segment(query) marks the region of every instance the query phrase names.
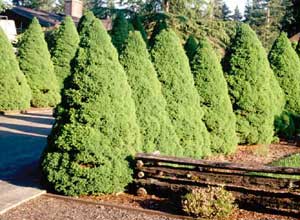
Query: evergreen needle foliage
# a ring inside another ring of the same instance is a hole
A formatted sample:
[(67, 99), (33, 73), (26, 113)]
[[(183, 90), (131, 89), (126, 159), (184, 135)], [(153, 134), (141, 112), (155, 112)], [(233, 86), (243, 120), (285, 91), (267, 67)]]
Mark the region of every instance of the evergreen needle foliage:
[[(125, 73), (118, 60), (118, 54), (101, 22), (93, 16), (92, 12), (87, 12), (83, 20), (92, 21), (85, 30), (81, 37), (68, 88), (64, 89), (62, 102), (57, 110), (57, 121), (48, 142), (48, 146), (44, 154), (42, 165), (44, 174), (50, 185), (57, 191), (69, 195), (76, 195), (120, 192), (131, 180), (131, 171), (125, 158), (136, 151), (140, 145), (140, 134), (136, 121), (134, 101), (131, 97), (131, 91), (126, 79)], [(92, 19), (86, 19), (87, 15)]]
[(236, 126), (235, 115), (234, 115), (228, 92), (227, 84), (223, 73), (221, 65), (218, 60), (217, 56), (209, 42), (205, 39), (201, 39), (196, 50), (194, 57), (191, 62), (191, 67), (195, 82), (195, 85), (198, 91), (200, 98), (200, 105), (204, 110), (204, 115), (203, 119), (209, 132), (210, 132), (211, 148), (213, 152), (226, 154), (234, 152), (237, 145)]
[(177, 35), (171, 30), (163, 30), (157, 36), (152, 52), (152, 56), (155, 67), (157, 71), (158, 77), (162, 85), (162, 90), (167, 103), (167, 110), (180, 141), (181, 146), (184, 148), (184, 155), (189, 157), (200, 158), (206, 155), (210, 154), (210, 144), (208, 132), (202, 120), (203, 112), (199, 105), (200, 99), (194, 84), (193, 77), (190, 68), (188, 59)]
[(152, 152), (159, 150), (162, 154), (171, 155), (176, 155), (180, 156), (181, 150), (179, 146), (179, 141), (166, 110), (166, 103), (161, 90), (161, 86), (154, 68), (150, 60), (146, 45), (140, 33), (141, 32), (131, 32), (121, 56), (120, 59), (127, 73), (129, 84), (131, 86), (135, 102), (138, 121), (143, 139), (143, 151)]
[(237, 132), (239, 139), (239, 143), (244, 144), (257, 144), (270, 143), (273, 138), (273, 129), (274, 117), (277, 111), (274, 106), (281, 105), (275, 98), (279, 93), (277, 90), (281, 88), (271, 88), (272, 81), (272, 71), (270, 68), (265, 51), (253, 30), (246, 24), (241, 24), (237, 29), (237, 34), (231, 46), (225, 65), (227, 73), (227, 77), (229, 92), (234, 112), (236, 116), (237, 126)]
[(198, 41), (191, 35), (190, 35), (185, 44), (184, 47), (186, 54), (190, 61), (192, 60), (197, 49), (198, 45)]
[(147, 45), (148, 41), (147, 33), (144, 27), (140, 17), (139, 15), (135, 15), (132, 21), (132, 22), (134, 29), (140, 32), (143, 38)]
[(71, 71), (70, 67), (71, 61), (74, 57), (78, 46), (79, 41), (79, 37), (76, 28), (72, 19), (70, 16), (67, 16), (63, 22), (62, 22), (54, 36), (54, 44), (51, 51), (52, 59), (54, 66), (54, 70), (61, 90), (64, 86), (65, 79), (69, 76)]
[(296, 49), (295, 49), (297, 54), (299, 57), (300, 59), (300, 39), (297, 44)]
[(21, 110), (26, 109), (30, 107), (31, 92), (25, 77), (21, 71), (20, 72), (19, 66), (11, 45), (5, 34), (0, 27), (0, 110)]
[(280, 85), (284, 92), (286, 101), (285, 109), (290, 112), (296, 114), (300, 114), (300, 83), (299, 85), (300, 79), (300, 60), (295, 51), (292, 47), (290, 41), (285, 33), (281, 33), (274, 43), (271, 50), (269, 54), (269, 59), (271, 66)]
[(44, 38), (44, 34), (38, 20), (34, 18), (26, 31), (21, 38), (19, 45), (18, 55), (20, 67), (27, 79), (29, 85), (32, 91), (32, 96), (31, 105), (35, 107), (50, 107), (54, 106), (59, 103), (60, 99), (59, 89), (56, 77), (54, 71), (53, 64)]
[(113, 23), (113, 27), (111, 31), (111, 34), (112, 42), (117, 49), (119, 53), (121, 53), (123, 46), (125, 42), (128, 37), (129, 31), (129, 26), (128, 22), (125, 17), (123, 13), (119, 12)]

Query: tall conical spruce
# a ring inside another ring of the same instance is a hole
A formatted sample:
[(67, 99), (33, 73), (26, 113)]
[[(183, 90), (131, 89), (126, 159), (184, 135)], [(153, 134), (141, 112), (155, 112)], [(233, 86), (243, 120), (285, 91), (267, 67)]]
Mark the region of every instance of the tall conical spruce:
[(81, 37), (78, 51), (75, 60), (71, 80), (68, 88), (63, 91), (63, 100), (56, 113), (57, 120), (44, 153), (42, 165), (44, 175), (51, 187), (61, 193), (68, 195), (94, 194), (120, 192), (131, 180), (131, 172), (126, 157), (136, 152), (140, 146), (140, 135), (136, 120), (134, 102), (131, 96), (131, 90), (127, 82), (125, 73), (118, 60), (118, 53), (111, 43), (110, 38), (100, 21), (93, 16), (91, 12), (84, 14), (94, 19)]
[(0, 88), (0, 110), (22, 110), (26, 109), (30, 107), (31, 91), (28, 85), (25, 77), (23, 73), (21, 72), (11, 44), (7, 38), (3, 30), (0, 27)]
[(300, 114), (300, 83), (299, 85), (300, 79), (300, 60), (295, 51), (292, 47), (290, 42), (286, 34), (287, 33), (281, 33), (274, 43), (271, 50), (269, 54), (269, 61), (277, 79), (280, 85), (284, 92), (286, 101), (285, 109), (289, 112), (296, 114)]
[(119, 12), (113, 22), (113, 26), (111, 32), (111, 36), (113, 45), (116, 47), (120, 55), (125, 42), (128, 37), (129, 31), (129, 27), (128, 22), (123, 13)]
[(163, 31), (157, 35), (155, 43), (151, 53), (153, 61), (155, 67), (160, 81), (162, 85), (162, 90), (167, 103), (167, 111), (175, 129), (181, 145), (184, 149), (184, 155), (195, 158), (200, 158), (209, 154), (210, 154), (210, 144), (208, 132), (202, 120), (203, 112), (199, 104), (200, 98), (194, 85), (193, 77), (190, 68), (188, 59), (178, 37), (173, 31), (168, 29)]
[(121, 63), (122, 63), (127, 74), (129, 84), (132, 89), (133, 98), (135, 101), (137, 117), (143, 140), (143, 151), (148, 152), (153, 152), (157, 150), (162, 154), (181, 156), (182, 150), (179, 145), (179, 141), (174, 128), (169, 118), (166, 108), (166, 102), (163, 96), (161, 86), (154, 68), (150, 60), (146, 45), (140, 33), (140, 32), (130, 32), (127, 42), (120, 58)]
[(210, 134), (211, 146), (212, 151), (216, 153), (228, 154), (234, 152), (237, 145), (236, 126), (236, 122), (228, 92), (227, 84), (223, 73), (221, 65), (217, 56), (209, 42), (203, 38), (199, 43), (193, 58), (191, 61), (191, 67), (195, 82), (195, 85), (198, 91), (200, 98), (200, 105), (204, 110), (204, 115), (203, 119)]
[(225, 64), (225, 66), (229, 91), (234, 112), (236, 116), (238, 137), (241, 144), (263, 144), (270, 143), (273, 139), (274, 126), (273, 125), (276, 112), (274, 106), (278, 105), (278, 101), (273, 97), (277, 96), (271, 87), (272, 79), (272, 71), (268, 62), (266, 53), (261, 43), (258, 39), (254, 31), (246, 24), (242, 24), (237, 27), (237, 32), (229, 51)]
[(74, 57), (77, 50), (78, 45), (79, 41), (79, 36), (76, 29), (75, 25), (71, 17), (67, 16), (64, 21), (63, 21), (54, 35), (53, 46), (50, 52), (51, 52), (52, 59), (54, 66), (54, 71), (57, 77), (60, 89), (64, 88), (64, 82), (66, 78), (70, 75), (71, 71), (71, 62)]
[(54, 106), (60, 102), (60, 97), (58, 83), (54, 71), (53, 65), (47, 45), (44, 38), (44, 34), (38, 20), (34, 18), (28, 28), (22, 36), (19, 43), (18, 57), (19, 59), (20, 68), (26, 76), (28, 83), (32, 91), (31, 105), (35, 107), (50, 107)]

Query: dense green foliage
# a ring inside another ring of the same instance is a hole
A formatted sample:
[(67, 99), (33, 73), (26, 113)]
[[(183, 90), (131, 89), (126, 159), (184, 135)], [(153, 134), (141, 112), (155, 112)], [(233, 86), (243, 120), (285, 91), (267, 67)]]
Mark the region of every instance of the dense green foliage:
[(200, 98), (194, 85), (194, 81), (190, 69), (188, 59), (182, 46), (179, 39), (173, 31), (169, 30), (163, 30), (159, 35), (158, 33), (152, 52), (152, 57), (159, 79), (162, 84), (162, 91), (167, 103), (167, 110), (180, 141), (181, 146), (184, 148), (184, 155), (196, 158), (200, 158), (210, 153), (210, 144), (208, 132), (202, 120), (203, 112), (199, 104)]
[(113, 23), (113, 27), (111, 31), (111, 34), (112, 42), (117, 49), (119, 53), (121, 53), (123, 46), (125, 42), (128, 37), (129, 31), (129, 27), (128, 22), (125, 17), (123, 13), (118, 13), (116, 18), (114, 19)]
[(79, 37), (75, 26), (73, 21), (71, 17), (67, 16), (64, 21), (60, 25), (58, 30), (55, 32), (54, 37), (53, 47), (51, 49), (52, 60), (54, 65), (54, 70), (61, 90), (64, 86), (64, 81), (70, 74), (71, 70), (70, 68), (71, 62), (75, 55), (79, 41)]
[(131, 97), (131, 90), (127, 82), (125, 73), (118, 60), (118, 53), (111, 43), (111, 39), (98, 19), (94, 18), (90, 11), (85, 14), (90, 19), (82, 18), (89, 22), (89, 29), (86, 28), (80, 40), (79, 47), (75, 60), (71, 80), (68, 88), (64, 89), (62, 102), (56, 112), (56, 123), (48, 142), (48, 146), (44, 153), (42, 165), (44, 175), (50, 185), (58, 192), (69, 195), (75, 195), (120, 192), (131, 180), (131, 171), (125, 158), (136, 152), (140, 146), (140, 135), (136, 120), (134, 101)]
[(222, 68), (218, 58), (209, 42), (204, 38), (200, 40), (194, 57), (191, 62), (191, 67), (195, 82), (195, 85), (198, 91), (200, 98), (200, 105), (204, 110), (204, 115), (203, 119), (209, 132), (210, 132), (211, 148), (213, 152), (226, 154), (234, 152), (237, 146), (236, 125), (235, 117), (228, 93), (227, 83), (223, 74)]
[(36, 18), (33, 18), (32, 22), (26, 31), (22, 36), (19, 45), (18, 55), (20, 67), (27, 79), (29, 85), (32, 91), (31, 105), (35, 107), (50, 107), (54, 106), (59, 103), (60, 99), (58, 83), (54, 72), (54, 68), (51, 59), (44, 37), (44, 34), (41, 27)]
[(133, 97), (136, 107), (136, 112), (143, 140), (143, 151), (148, 152), (152, 152), (159, 150), (162, 154), (171, 155), (177, 155), (179, 156), (182, 151), (180, 148), (178, 139), (175, 132), (166, 110), (166, 103), (161, 90), (161, 86), (154, 68), (150, 60), (146, 46), (139, 32), (131, 32), (120, 59), (121, 63), (123, 64), (128, 77), (128, 82), (132, 89)]
[(190, 61), (191, 60), (192, 60), (197, 49), (198, 43), (198, 42), (195, 37), (191, 35), (190, 37), (189, 35), (189, 37), (184, 45), (184, 47), (186, 54)]
[(146, 31), (141, 20), (141, 17), (139, 15), (135, 15), (133, 19), (132, 18), (132, 22), (134, 29), (140, 32), (143, 38), (146, 43), (148, 42), (148, 39)]
[(299, 40), (295, 49), (298, 56), (300, 59), (300, 42)]
[(26, 109), (30, 107), (31, 92), (25, 77), (22, 72), (21, 72), (11, 44), (7, 38), (3, 30), (0, 27), (0, 110), (22, 110)]
[(274, 43), (274, 44), (269, 54), (269, 59), (271, 66), (280, 85), (284, 92), (286, 101), (285, 109), (290, 112), (296, 114), (300, 114), (300, 83), (299, 85), (300, 77), (300, 60), (295, 51), (292, 47), (290, 42), (285, 33), (281, 33)]
[(234, 112), (236, 116), (237, 126), (237, 132), (239, 139), (239, 143), (244, 144), (250, 144), (271, 143), (273, 136), (273, 127), (274, 117), (279, 111), (278, 107), (273, 107), (283, 105), (275, 97), (280, 96), (279, 87), (271, 88), (271, 86), (277, 82), (273, 80), (272, 71), (270, 68), (265, 51), (258, 39), (255, 33), (248, 25), (243, 24), (238, 27), (236, 36), (232, 44), (226, 60), (224, 61), (229, 91)]

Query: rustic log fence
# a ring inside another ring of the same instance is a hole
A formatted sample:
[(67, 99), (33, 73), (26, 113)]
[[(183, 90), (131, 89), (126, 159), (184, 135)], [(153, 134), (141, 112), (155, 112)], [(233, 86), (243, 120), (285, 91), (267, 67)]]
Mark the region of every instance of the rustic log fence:
[[(288, 212), (300, 215), (300, 168), (286, 167), (258, 166), (254, 166), (224, 162), (216, 162), (205, 160), (198, 160), (187, 158), (182, 158), (140, 153), (136, 155), (136, 175), (135, 182), (138, 194), (147, 194), (147, 193), (179, 197), (195, 187), (220, 186), (233, 193), (238, 204), (245, 208), (258, 208), (270, 211)], [(267, 174), (272, 174), (277, 177), (264, 176)]]

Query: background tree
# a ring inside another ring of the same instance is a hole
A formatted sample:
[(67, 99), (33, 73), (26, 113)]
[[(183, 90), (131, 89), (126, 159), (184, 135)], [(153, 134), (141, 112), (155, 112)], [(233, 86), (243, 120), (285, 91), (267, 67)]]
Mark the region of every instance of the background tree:
[(137, 14), (136, 14), (133, 19), (132, 22), (134, 29), (140, 32), (143, 38), (147, 45), (148, 41), (147, 33), (146, 31), (141, 20), (140, 16)]
[(282, 32), (275, 42), (269, 54), (269, 60), (272, 68), (279, 83), (285, 94), (286, 103), (285, 108), (288, 111), (294, 114), (300, 114), (300, 86), (298, 82), (300, 81), (300, 60), (287, 37), (286, 33)]
[(161, 90), (161, 86), (154, 68), (150, 60), (146, 45), (142, 38), (140, 32), (131, 32), (121, 56), (120, 60), (124, 67), (128, 80), (130, 86), (131, 86), (133, 98), (135, 101), (137, 118), (143, 141), (143, 151), (148, 152), (153, 152), (157, 150), (166, 155), (176, 155), (178, 156), (182, 154), (182, 150), (179, 145), (179, 141), (174, 128), (169, 118), (166, 108), (166, 103)]
[(229, 8), (226, 3), (223, 3), (221, 13), (222, 17), (221, 15), (221, 19), (227, 21), (231, 19), (231, 16), (232, 12)]
[(16, 58), (12, 47), (3, 30), (0, 27), (0, 86), (1, 84), (0, 91), (0, 110), (22, 110), (26, 109), (30, 107), (31, 92), (25, 77), (19, 68), (18, 63)]
[(239, 10), (238, 6), (237, 5), (232, 16), (230, 17), (235, 21), (241, 21), (243, 17), (240, 11)]
[(203, 120), (210, 134), (211, 146), (212, 151), (216, 153), (228, 154), (234, 152), (237, 146), (236, 125), (235, 117), (228, 93), (227, 83), (223, 74), (222, 68), (218, 58), (209, 42), (204, 38), (200, 40), (200, 41), (195, 54), (191, 62), (191, 67), (195, 82), (195, 85), (198, 91), (200, 98), (200, 105), (204, 110), (204, 115)]
[(179, 39), (172, 30), (164, 30), (156, 37), (156, 41), (151, 53), (154, 65), (156, 69), (159, 79), (162, 84), (162, 91), (167, 102), (167, 110), (180, 141), (180, 145), (184, 148), (184, 155), (195, 158), (200, 158), (209, 154), (210, 152), (210, 146), (209, 135), (202, 120), (203, 112), (199, 104), (200, 98), (194, 85), (193, 77), (190, 70), (189, 63)]
[(119, 12), (113, 22), (113, 27), (111, 31), (111, 34), (112, 42), (117, 49), (120, 54), (124, 43), (128, 37), (129, 31), (129, 27), (128, 22), (125, 17), (123, 13)]
[[(136, 120), (134, 102), (131, 97), (131, 91), (126, 79), (125, 73), (118, 60), (118, 54), (101, 22), (94, 18), (93, 22), (89, 23), (84, 33), (80, 38), (79, 48), (74, 63), (72, 77), (68, 88), (64, 89), (63, 101), (56, 112), (56, 122), (43, 157), (42, 167), (44, 175), (50, 185), (57, 191), (69, 195), (94, 194), (120, 192), (131, 180), (131, 172), (125, 158), (140, 148), (140, 135)], [(84, 15), (91, 17), (84, 21), (90, 21), (93, 13), (89, 12)]]
[(31, 105), (35, 107), (52, 107), (59, 103), (60, 99), (58, 83), (55, 75), (53, 66), (48, 48), (44, 38), (44, 34), (41, 27), (36, 18), (34, 18), (26, 31), (22, 36), (20, 40), (19, 45), (18, 55), (20, 67), (27, 79), (29, 85), (32, 91)]
[(243, 24), (238, 27), (236, 36), (232, 44), (225, 62), (225, 67), (229, 91), (234, 112), (236, 116), (237, 126), (237, 134), (239, 138), (239, 143), (244, 144), (261, 144), (270, 143), (273, 138), (273, 126), (275, 114), (276, 114), (273, 105), (277, 105), (274, 99), (275, 93), (274, 95), (271, 89), (271, 75), (272, 71), (269, 66), (266, 53), (255, 33), (248, 25)]
[(79, 37), (76, 28), (72, 19), (70, 16), (67, 16), (60, 26), (56, 33), (54, 34), (53, 47), (51, 50), (52, 60), (53, 61), (55, 74), (56, 74), (60, 89), (63, 89), (65, 79), (69, 76), (71, 72), (71, 68), (70, 66), (71, 62), (75, 55), (79, 41)]

